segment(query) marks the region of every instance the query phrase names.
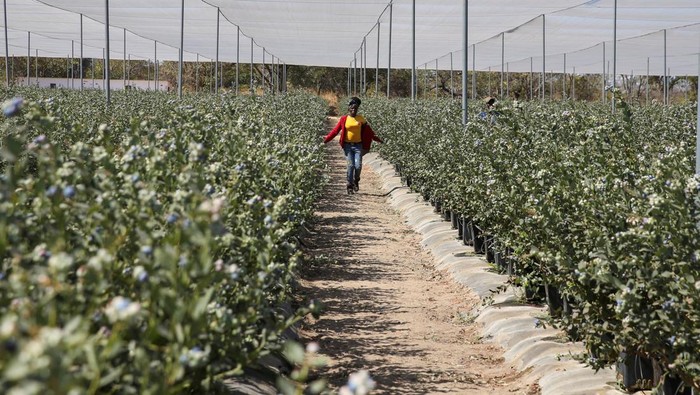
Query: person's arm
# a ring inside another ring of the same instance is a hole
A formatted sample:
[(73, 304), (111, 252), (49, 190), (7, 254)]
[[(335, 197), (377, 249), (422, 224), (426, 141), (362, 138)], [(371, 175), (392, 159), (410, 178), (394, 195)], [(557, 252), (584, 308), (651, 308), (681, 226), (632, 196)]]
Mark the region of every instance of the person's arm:
[(368, 123), (365, 124), (368, 136), (370, 136), (372, 140), (380, 143), (384, 143), (382, 139), (378, 137), (374, 131)]
[(341, 131), (342, 127), (341, 122), (343, 121), (343, 117), (341, 117), (341, 118), (336, 125), (324, 138), (324, 143), (326, 143), (334, 139), (339, 132)]

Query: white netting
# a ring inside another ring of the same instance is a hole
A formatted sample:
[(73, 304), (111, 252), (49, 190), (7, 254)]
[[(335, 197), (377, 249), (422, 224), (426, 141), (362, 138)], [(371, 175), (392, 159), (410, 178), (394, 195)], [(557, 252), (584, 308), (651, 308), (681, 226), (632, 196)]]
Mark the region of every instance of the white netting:
[[(184, 52), (186, 61), (215, 59), (216, 55), (217, 6), (220, 10), (219, 60), (246, 63), (251, 61), (251, 36), (253, 40), (253, 62), (262, 62), (264, 46), (266, 63), (276, 59), (288, 64), (348, 67), (356, 55), (359, 64), (361, 43), (366, 40), (366, 66), (386, 68), (388, 63), (390, 13), (388, 0), (332, 1), (309, 0), (185, 0)], [(545, 35), (545, 71), (557, 73), (564, 71), (566, 53), (566, 72), (601, 74), (613, 57), (613, 0), (528, 0), (500, 0), (487, 2), (469, 2), (469, 69), (500, 71), (502, 67), (512, 72), (529, 72), (531, 67), (540, 74), (543, 68), (543, 18)], [(664, 75), (664, 51), (667, 72), (677, 75), (696, 74), (700, 50), (700, 3), (696, 0), (618, 0), (617, 73), (640, 75), (647, 74)], [(79, 56), (80, 38), (80, 14), (84, 14), (83, 23), (84, 57), (101, 58), (104, 46), (105, 1), (92, 0), (7, 0), (8, 36), (11, 56), (26, 56), (28, 44), (32, 55), (58, 57)], [(157, 60), (177, 60), (180, 43), (181, 0), (113, 0), (110, 4), (111, 58), (124, 58), (124, 28), (127, 32), (126, 57), (152, 60), (156, 57), (154, 43), (158, 41)], [(437, 58), (440, 70), (462, 69), (463, 0), (435, 0), (416, 3), (416, 64), (433, 66)], [(394, 0), (392, 12), (392, 68), (410, 68), (412, 64), (412, 0)], [(27, 39), (27, 32), (31, 32), (31, 43)]]

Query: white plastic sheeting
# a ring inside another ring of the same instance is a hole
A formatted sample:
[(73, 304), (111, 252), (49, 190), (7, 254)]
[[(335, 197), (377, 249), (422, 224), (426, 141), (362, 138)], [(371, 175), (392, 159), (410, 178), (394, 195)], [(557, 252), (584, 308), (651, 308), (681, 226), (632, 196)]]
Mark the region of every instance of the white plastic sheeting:
[[(197, 55), (213, 60), (216, 56), (216, 30), (217, 6), (221, 13), (219, 60), (250, 62), (252, 36), (255, 42), (253, 53), (254, 62), (261, 63), (265, 47), (267, 63), (274, 59), (290, 64), (349, 67), (355, 56), (360, 63), (360, 45), (366, 37), (366, 66), (372, 69), (377, 65), (377, 33), (379, 29), (379, 68), (387, 67), (389, 44), (389, 0), (324, 1), (312, 0), (185, 0), (184, 60), (193, 61)], [(510, 72), (519, 71), (552, 72), (602, 73), (613, 59), (613, 0), (492, 0), (487, 2), (469, 1), (469, 69), (500, 71), (503, 63)], [(649, 74), (693, 75), (697, 73), (700, 48), (700, 0), (618, 0), (617, 69), (619, 73), (639, 75)], [(27, 31), (31, 31), (31, 55), (38, 49), (40, 56), (65, 57), (73, 52), (79, 57), (80, 17), (83, 13), (84, 57), (101, 58), (104, 45), (104, 0), (7, 0), (10, 55), (27, 56)], [(158, 41), (158, 60), (177, 60), (180, 40), (180, 0), (111, 0), (110, 5), (111, 58), (123, 58), (123, 29), (127, 30), (127, 54), (133, 58), (154, 59), (154, 41)], [(416, 1), (416, 63), (434, 68), (436, 58), (440, 69), (462, 69), (462, 9), (465, 0)], [(393, 0), (392, 68), (411, 68), (412, 0)], [(241, 32), (238, 51), (238, 26)]]

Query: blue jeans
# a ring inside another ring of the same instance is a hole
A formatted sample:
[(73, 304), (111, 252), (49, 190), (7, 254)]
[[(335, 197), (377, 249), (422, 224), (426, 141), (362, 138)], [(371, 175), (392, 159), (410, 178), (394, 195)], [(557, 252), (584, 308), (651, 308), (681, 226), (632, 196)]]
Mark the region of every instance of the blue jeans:
[(359, 181), (362, 168), (362, 143), (344, 143), (343, 148), (347, 161), (347, 181), (348, 185), (353, 185), (355, 181)]

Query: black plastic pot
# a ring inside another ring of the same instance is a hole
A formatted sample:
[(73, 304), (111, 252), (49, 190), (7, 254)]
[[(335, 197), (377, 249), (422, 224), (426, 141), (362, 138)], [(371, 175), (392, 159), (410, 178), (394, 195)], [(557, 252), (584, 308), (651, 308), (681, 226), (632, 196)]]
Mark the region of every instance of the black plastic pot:
[(495, 238), (489, 235), (484, 235), (484, 246), (485, 254), (487, 262), (491, 263), (495, 263)]
[(442, 211), (444, 221), (451, 222), (451, 211), (446, 209), (443, 209), (443, 213)]
[(439, 199), (435, 199), (435, 200), (431, 202), (435, 208), (435, 212), (440, 213), (441, 211), (442, 205), (440, 200)]
[(675, 376), (669, 374), (664, 378), (662, 388), (662, 393), (665, 395), (692, 395), (693, 393), (691, 386), (684, 385), (683, 381), (679, 378)]
[(452, 227), (452, 229), (460, 229), (458, 232), (459, 237), (461, 237), (461, 230), (459, 224), (459, 218), (460, 218), (459, 214), (455, 213), (454, 211), (450, 211), (450, 219)]
[(463, 218), (463, 229), (462, 240), (464, 245), (473, 245), (473, 243), (472, 222), (470, 218), (464, 217)]
[(622, 377), (622, 383), (626, 390), (630, 391), (647, 390), (651, 389), (653, 387), (654, 375), (652, 363), (651, 359), (636, 355), (631, 355), (623, 352), (621, 355), (622, 362), (617, 363), (617, 370)]
[(562, 299), (561, 295), (557, 288), (549, 284), (545, 284), (545, 292), (547, 304), (549, 308), (549, 312), (550, 316), (555, 317), (561, 317), (564, 311), (564, 303)]
[(469, 227), (471, 235), (472, 241), (472, 245), (476, 254), (485, 254), (486, 250), (485, 245), (485, 241), (484, 237), (482, 233), (482, 229), (472, 221), (470, 227)]
[[(459, 215), (458, 217), (457, 215), (457, 222), (458, 238), (461, 240), (463, 240), (463, 236), (464, 224), (465, 221), (463, 216)], [(454, 227), (454, 222), (453, 225)]]

